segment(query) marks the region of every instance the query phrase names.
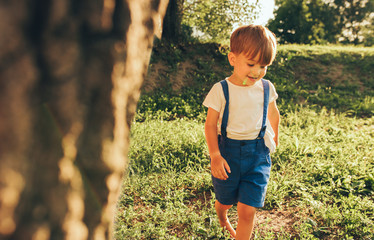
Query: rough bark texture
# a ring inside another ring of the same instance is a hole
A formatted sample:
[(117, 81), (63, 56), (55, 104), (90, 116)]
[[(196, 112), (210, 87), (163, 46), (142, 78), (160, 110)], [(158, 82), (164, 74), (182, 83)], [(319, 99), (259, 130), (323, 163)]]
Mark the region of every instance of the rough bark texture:
[(163, 27), (162, 34), (162, 40), (166, 42), (173, 43), (178, 43), (182, 37), (181, 34), (182, 11), (184, 0), (170, 0), (165, 14)]
[(52, 0), (18, 1), (0, 0), (0, 205), (0, 239), (112, 239), (112, 224), (123, 173), (126, 167), (130, 123), (135, 111), (141, 85), (147, 71), (153, 40), (153, 36), (166, 9), (168, 0)]

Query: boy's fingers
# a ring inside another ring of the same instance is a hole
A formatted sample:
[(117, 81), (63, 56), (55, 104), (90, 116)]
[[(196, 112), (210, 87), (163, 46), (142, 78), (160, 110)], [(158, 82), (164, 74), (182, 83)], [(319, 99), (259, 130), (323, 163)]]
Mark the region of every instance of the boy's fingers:
[(216, 178), (221, 180), (225, 180), (225, 179), (222, 174), (217, 174), (217, 176), (213, 176)]
[(212, 173), (214, 177), (219, 179), (222, 180), (226, 180), (228, 177), (224, 170), (222, 171), (215, 172), (215, 174)]
[(212, 175), (216, 178), (223, 180), (224, 180), (222, 175), (220, 171), (212, 171)]
[(226, 168), (227, 170), (226, 166), (227, 162), (226, 164), (225, 162), (224, 167), (222, 170), (223, 181), (224, 179), (225, 181), (228, 177), (227, 173), (225, 169)]
[(231, 170), (227, 162), (225, 160), (224, 165), (224, 166), (228, 173), (231, 173)]
[[(226, 180), (228, 177), (227, 173), (228, 172), (231, 173), (230, 168), (226, 161), (225, 162), (224, 160), (223, 165), (221, 169), (216, 169), (218, 170), (211, 169), (211, 172), (214, 177), (219, 179), (222, 180)], [(225, 171), (227, 170), (227, 172)]]

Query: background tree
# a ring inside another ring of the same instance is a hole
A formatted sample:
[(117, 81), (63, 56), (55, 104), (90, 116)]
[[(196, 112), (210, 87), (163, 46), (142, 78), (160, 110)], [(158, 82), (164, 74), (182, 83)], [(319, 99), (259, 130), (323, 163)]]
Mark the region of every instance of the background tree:
[(268, 27), (279, 37), (281, 43), (303, 43), (307, 44), (326, 43), (337, 43), (337, 42), (358, 44), (364, 42), (367, 35), (364, 30), (373, 23), (373, 0), (367, 0), (362, 1), (356, 0), (335, 0), (331, 1), (321, 0), (277, 0), (276, 5), (275, 18), (268, 23)]
[(122, 176), (127, 164), (126, 157), (129, 144), (129, 127), (135, 111), (141, 84), (146, 73), (153, 41), (153, 35), (158, 25), (158, 21), (166, 10), (167, 1), (157, 0), (117, 0), (77, 1), (73, 0), (59, 1), (33, 1), (19, 0), (0, 2), (0, 88), (0, 239), (111, 239), (112, 226), (117, 198), (122, 181)]
[(345, 43), (350, 43), (357, 44), (361, 43), (365, 41), (365, 31), (367, 26), (372, 26), (374, 22), (374, 0), (334, 0), (331, 6), (338, 19), (338, 25), (342, 27), (342, 30), (339, 35), (339, 41)]
[(254, 21), (258, 16), (259, 9), (260, 5), (259, 1), (252, 3), (247, 0), (175, 0), (171, 0), (169, 4), (167, 12), (164, 19), (163, 32), (162, 39), (167, 42), (177, 43), (188, 38), (186, 35), (191, 34), (193, 29), (199, 33), (200, 37), (205, 40), (220, 41), (228, 39), (234, 26), (239, 25), (248, 24)]
[(260, 5), (259, 1), (253, 2), (246, 0), (214, 0), (216, 1), (208, 0), (186, 0), (183, 9), (183, 23), (193, 28), (201, 33), (205, 39), (219, 42), (229, 38), (234, 26), (238, 26), (251, 23), (258, 17)]
[(274, 32), (276, 36), (280, 38), (280, 43), (300, 43), (306, 41), (310, 32), (311, 28), (308, 22), (307, 15), (307, 7), (304, 0), (284, 0), (282, 1), (277, 1), (276, 3), (279, 7), (275, 13), (275, 19), (270, 21), (268, 25), (269, 29)]
[(182, 26), (183, 8), (184, 0), (170, 0), (167, 9), (163, 22), (162, 40), (171, 43), (175, 43), (180, 41), (182, 36)]

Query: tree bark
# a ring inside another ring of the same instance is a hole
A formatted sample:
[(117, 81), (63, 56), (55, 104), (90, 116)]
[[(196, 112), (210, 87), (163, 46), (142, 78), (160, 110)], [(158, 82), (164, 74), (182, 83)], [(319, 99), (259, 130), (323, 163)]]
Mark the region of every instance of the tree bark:
[(170, 43), (177, 43), (180, 41), (181, 37), (181, 33), (182, 29), (181, 30), (182, 14), (181, 10), (182, 11), (184, 0), (170, 0), (167, 9), (163, 22), (162, 39), (164, 41)]
[(1, 0), (0, 5), (0, 207), (0, 239), (111, 239), (115, 207), (127, 161), (130, 125), (134, 115), (141, 85), (146, 74), (153, 42), (153, 36), (166, 10), (168, 0), (37, 0), (33, 1), (19, 0), (15, 1)]

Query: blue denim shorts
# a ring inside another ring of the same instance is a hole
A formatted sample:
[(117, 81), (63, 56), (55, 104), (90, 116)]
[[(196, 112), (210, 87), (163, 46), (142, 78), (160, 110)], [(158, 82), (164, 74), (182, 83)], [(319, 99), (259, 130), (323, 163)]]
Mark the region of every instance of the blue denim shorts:
[(232, 205), (238, 202), (254, 207), (263, 207), (268, 183), (270, 175), (271, 163), (270, 153), (264, 142), (264, 139), (246, 140), (235, 140), (219, 136), (219, 147), (222, 157), (228, 162), (231, 171), (227, 180), (221, 180), (212, 176), (213, 184), (217, 200), (224, 205)]

